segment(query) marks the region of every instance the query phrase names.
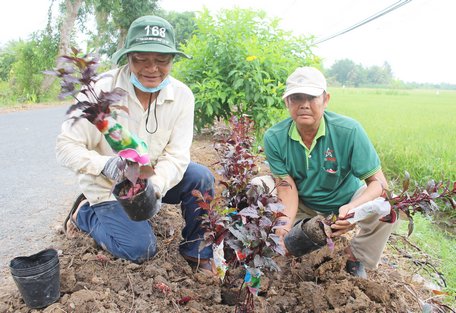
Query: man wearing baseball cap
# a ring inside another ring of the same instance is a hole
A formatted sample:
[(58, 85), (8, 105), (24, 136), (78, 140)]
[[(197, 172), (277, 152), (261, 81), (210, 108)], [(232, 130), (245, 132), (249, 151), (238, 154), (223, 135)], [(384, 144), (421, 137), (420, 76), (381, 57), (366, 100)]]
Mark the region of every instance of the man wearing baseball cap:
[[(143, 140), (148, 146), (148, 153), (155, 172), (149, 180), (163, 203), (181, 204), (182, 213), (186, 223), (182, 233), (184, 240), (180, 246), (180, 253), (190, 263), (211, 270), (212, 248), (208, 247), (200, 251), (199, 244), (204, 233), (200, 225), (200, 217), (204, 212), (196, 203), (192, 193), (194, 189), (214, 195), (214, 178), (208, 168), (190, 161), (190, 147), (193, 139), (194, 95), (187, 86), (170, 75), (174, 56), (190, 57), (176, 49), (174, 29), (165, 19), (155, 16), (144, 16), (134, 20), (129, 29), (124, 46), (112, 56), (113, 63), (117, 64), (126, 57), (126, 64), (100, 76), (94, 88), (100, 92), (119, 88), (126, 91), (127, 95), (121, 104), (128, 107), (128, 114), (117, 114), (117, 121)], [(57, 141), (56, 149), (58, 162), (78, 173), (79, 184), (83, 194), (70, 212), (64, 227), (69, 238), (81, 231), (88, 234), (102, 247), (117, 257), (139, 263), (153, 257), (157, 250), (157, 240), (149, 221), (131, 221), (111, 193), (112, 187), (119, 173), (117, 166), (118, 159), (100, 132), (84, 118), (75, 123), (71, 120), (65, 121)]]
[[(287, 79), (285, 92), (283, 98), (290, 117), (273, 126), (265, 133), (264, 142), (266, 157), (275, 180), (271, 177), (258, 177), (271, 187), (277, 186), (277, 194), (285, 208), (281, 223), (284, 228), (277, 231), (284, 245), (290, 254), (301, 255), (315, 249), (318, 245), (304, 233), (299, 237), (300, 245), (305, 248), (300, 250), (295, 246), (296, 242), (286, 236), (293, 226), (302, 229), (303, 223), (317, 215), (338, 214), (339, 220), (332, 227), (334, 237), (339, 236), (355, 226), (344, 219), (349, 211), (381, 196), (387, 185), (377, 153), (361, 125), (353, 119), (331, 112), (326, 111), (330, 98), (325, 77), (319, 70), (313, 67), (299, 67)], [(374, 214), (357, 223), (360, 230), (345, 251), (348, 258), (346, 269), (353, 276), (366, 277), (365, 267), (372, 269), (377, 266), (392, 229), (392, 224), (381, 222), (378, 215)]]

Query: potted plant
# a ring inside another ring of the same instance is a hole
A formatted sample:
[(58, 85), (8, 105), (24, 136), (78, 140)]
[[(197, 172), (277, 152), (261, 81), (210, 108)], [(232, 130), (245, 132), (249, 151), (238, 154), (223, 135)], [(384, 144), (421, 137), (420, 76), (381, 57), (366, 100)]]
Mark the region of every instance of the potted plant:
[(72, 54), (60, 56), (58, 64), (63, 66), (44, 73), (60, 77), (61, 91), (58, 98), (63, 99), (70, 96), (77, 101), (68, 109), (67, 114), (71, 114), (78, 110), (82, 112), (71, 116), (75, 124), (80, 118), (85, 118), (101, 132), (114, 152), (122, 159), (117, 165), (121, 174), (113, 189), (113, 194), (123, 207), (132, 220), (144, 220), (149, 218), (157, 212), (157, 197), (152, 185), (148, 183), (147, 178), (153, 175), (153, 168), (150, 164), (147, 145), (144, 141), (117, 122), (116, 117), (120, 114), (128, 114), (128, 108), (118, 104), (127, 93), (118, 88), (108, 92), (97, 92), (94, 87), (96, 82), (104, 77), (97, 74), (99, 63), (98, 57), (90, 54), (82, 55), (78, 49), (72, 48)]

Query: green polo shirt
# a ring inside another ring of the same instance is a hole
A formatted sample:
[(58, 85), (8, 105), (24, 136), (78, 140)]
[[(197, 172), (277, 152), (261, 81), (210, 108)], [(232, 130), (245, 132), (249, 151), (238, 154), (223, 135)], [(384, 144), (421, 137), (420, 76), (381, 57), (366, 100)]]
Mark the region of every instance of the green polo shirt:
[(305, 146), (298, 132), (294, 121), (290, 118), (285, 119), (267, 130), (264, 137), (264, 146), (267, 160), (273, 174), (278, 177), (289, 176), (293, 178), (297, 186), (300, 199), (308, 207), (323, 213), (338, 212), (339, 207), (349, 202), (354, 193), (363, 185), (365, 179), (371, 176), (381, 169), (380, 161), (376, 151), (362, 126), (356, 120), (331, 112), (325, 112), (314, 140), (310, 149)]

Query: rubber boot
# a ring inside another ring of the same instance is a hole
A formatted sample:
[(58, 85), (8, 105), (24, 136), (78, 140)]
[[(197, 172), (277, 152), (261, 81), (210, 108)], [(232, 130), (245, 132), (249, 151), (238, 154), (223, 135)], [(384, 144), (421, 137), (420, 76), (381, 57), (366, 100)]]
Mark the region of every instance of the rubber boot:
[(299, 257), (306, 254), (318, 249), (322, 247), (326, 244), (326, 237), (323, 231), (319, 226), (320, 220), (325, 217), (320, 216), (316, 216), (311, 219), (306, 219), (301, 221), (292, 228), (284, 239), (285, 246), (289, 253), (294, 256)]

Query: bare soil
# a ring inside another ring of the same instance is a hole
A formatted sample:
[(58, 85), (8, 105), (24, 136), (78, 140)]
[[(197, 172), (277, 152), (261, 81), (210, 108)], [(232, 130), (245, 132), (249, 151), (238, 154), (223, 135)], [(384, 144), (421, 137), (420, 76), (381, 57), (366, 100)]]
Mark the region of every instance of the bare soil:
[[(159, 251), (155, 258), (140, 265), (114, 258), (108, 253), (95, 245), (92, 239), (84, 235), (68, 240), (60, 229), (56, 231), (54, 247), (60, 252), (61, 297), (57, 302), (41, 310), (31, 310), (24, 303), (12, 279), (0, 288), (0, 312), (206, 312), (234, 312), (238, 296), (240, 271), (230, 275), (222, 285), (219, 279), (191, 269), (178, 253), (178, 246), (181, 239), (180, 233), (183, 223), (178, 206), (165, 205), (152, 222), (159, 241)], [(281, 271), (262, 277), (261, 291), (255, 299), (255, 312), (423, 312), (420, 301), (433, 296), (431, 290), (412, 278), (412, 273), (401, 268), (394, 256), (387, 250), (378, 269), (368, 272), (369, 279), (354, 278), (344, 271), (346, 258), (342, 251), (348, 242), (348, 238), (340, 238), (333, 253), (326, 247), (299, 258), (277, 257)], [(210, 136), (200, 136), (195, 139), (192, 149), (192, 159), (211, 168), (215, 174), (217, 159)]]

